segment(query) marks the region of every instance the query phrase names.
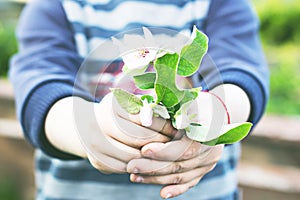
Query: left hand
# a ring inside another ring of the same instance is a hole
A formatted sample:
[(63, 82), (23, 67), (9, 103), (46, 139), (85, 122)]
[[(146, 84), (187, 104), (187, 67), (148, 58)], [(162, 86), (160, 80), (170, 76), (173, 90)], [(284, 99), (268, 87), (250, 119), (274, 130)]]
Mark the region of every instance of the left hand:
[(175, 140), (165, 143), (160, 143), (156, 142), (145, 145), (141, 150), (143, 158), (134, 159), (129, 162), (127, 166), (127, 172), (131, 173), (130, 180), (136, 182), (150, 184), (158, 184), (165, 185), (161, 190), (160, 194), (162, 198), (169, 198), (177, 196), (184, 193), (190, 188), (196, 185), (204, 175), (213, 169), (220, 158), (223, 150), (224, 145), (211, 146), (207, 146), (191, 140), (184, 135), (180, 140)]

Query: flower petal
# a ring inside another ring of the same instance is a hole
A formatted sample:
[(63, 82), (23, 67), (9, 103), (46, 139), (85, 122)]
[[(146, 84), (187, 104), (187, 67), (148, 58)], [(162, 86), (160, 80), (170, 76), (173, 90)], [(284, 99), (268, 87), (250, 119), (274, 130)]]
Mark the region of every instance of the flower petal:
[(180, 115), (178, 115), (175, 120), (175, 124), (177, 129), (183, 129), (187, 128), (190, 124), (190, 122), (187, 116), (188, 115), (182, 114)]
[(152, 109), (150, 105), (150, 103), (149, 105), (146, 98), (143, 102), (143, 106), (140, 110), (140, 111), (139, 115), (140, 119), (142, 125), (148, 127), (152, 125), (153, 110)]

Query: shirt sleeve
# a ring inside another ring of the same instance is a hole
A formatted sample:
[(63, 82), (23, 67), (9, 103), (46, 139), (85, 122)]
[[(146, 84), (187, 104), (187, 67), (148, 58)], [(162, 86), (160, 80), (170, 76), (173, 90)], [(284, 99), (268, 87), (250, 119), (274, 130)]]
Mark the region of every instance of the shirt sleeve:
[(9, 73), (10, 79), (14, 86), (16, 103), (17, 115), (21, 123), (25, 136), (33, 146), (42, 150), (47, 154), (54, 157), (64, 159), (72, 159), (77, 157), (60, 151), (50, 144), (45, 135), (44, 124), (47, 113), (53, 104), (58, 100), (68, 96), (79, 96), (93, 101), (93, 98), (85, 91), (74, 86), (76, 74), (81, 64), (82, 60), (77, 53), (72, 31), (68, 23), (60, 1), (56, 0), (52, 1), (47, 1), (33, 0), (28, 3), (22, 12), (17, 30), (17, 37), (19, 44), (19, 52), (11, 60)]
[(196, 84), (200, 85), (205, 89), (211, 89), (219, 84), (228, 83), (234, 84), (242, 88), (247, 94), (250, 100), (251, 106), (251, 111), (249, 119), (255, 125), (259, 120), (264, 112), (268, 97), (269, 79), (269, 73), (260, 42), (258, 33), (259, 29), (259, 21), (248, 0), (212, 0), (206, 22), (204, 32), (209, 36), (209, 45), (208, 52), (203, 61), (199, 71), (199, 76), (193, 77)]

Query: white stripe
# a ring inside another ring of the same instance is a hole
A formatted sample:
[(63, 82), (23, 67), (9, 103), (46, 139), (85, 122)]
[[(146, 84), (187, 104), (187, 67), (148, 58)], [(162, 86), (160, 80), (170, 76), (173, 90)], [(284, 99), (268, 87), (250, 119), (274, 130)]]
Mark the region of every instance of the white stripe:
[[(110, 39), (101, 38), (97, 37), (94, 37), (90, 38), (90, 39), (88, 43), (90, 48), (90, 50), (94, 50), (105, 43), (107, 43), (108, 39), (109, 41)], [(112, 44), (113, 46), (113, 43)]]
[[(81, 56), (86, 56), (91, 53), (94, 59), (100, 59), (109, 60), (113, 61), (113, 59), (116, 59), (118, 55), (114, 54), (112, 55), (108, 55), (112, 53), (113, 52), (102, 51), (101, 54), (94, 54), (95, 50), (103, 49), (105, 45), (106, 46), (105, 48), (110, 47), (107, 49), (111, 49), (111, 46), (108, 45), (114, 45), (109, 43), (111, 42), (110, 38), (96, 37), (91, 37), (87, 42), (85, 35), (82, 33), (75, 33), (75, 36), (76, 44), (78, 47), (78, 51)], [(180, 34), (187, 36), (189, 39), (191, 33), (189, 29), (185, 29), (179, 32), (182, 33)], [(99, 56), (101, 57), (94, 57), (95, 55)], [(104, 53), (107, 53), (107, 55), (104, 55)], [(87, 48), (88, 46), (88, 50)]]
[[(86, 18), (84, 17), (84, 13), (82, 9), (79, 4), (73, 1), (71, 1), (65, 0), (67, 1), (63, 1), (63, 5), (65, 10), (67, 13), (66, 13), (69, 20), (70, 21), (72, 22), (73, 21), (76, 19), (82, 19)], [(75, 20), (77, 21), (79, 20)]]
[(111, 61), (109, 62), (115, 61), (118, 57), (119, 59), (119, 48), (115, 45), (113, 44), (112, 40), (108, 39), (99, 38), (97, 37), (93, 37), (95, 38), (91, 38), (88, 43), (90, 49), (90, 53), (89, 54), (88, 59), (98, 60), (107, 61)]
[[(91, 37), (88, 42), (88, 43), (90, 50), (93, 50), (99, 47), (99, 46), (105, 44), (103, 43), (108, 43), (108, 39), (110, 42), (110, 38), (96, 37)], [(187, 37), (187, 38), (191, 38), (190, 37), (191, 32), (190, 29), (185, 29), (181, 31), (180, 30), (180, 34), (181, 34)], [(154, 35), (153, 35), (154, 37), (156, 36)], [(81, 33), (76, 33), (79, 34)], [(151, 32), (151, 29), (150, 30)]]
[(152, 26), (170, 26), (179, 28), (185, 25), (186, 23), (196, 19), (200, 19), (205, 17), (207, 13), (209, 5), (209, 1), (192, 1), (188, 3), (182, 9), (174, 5), (165, 5), (155, 4), (148, 2), (130, 1), (122, 3), (112, 11), (105, 11), (95, 10), (88, 4), (83, 10), (78, 3), (71, 1), (65, 1), (64, 6), (70, 21), (77, 22), (91, 26), (101, 27), (105, 29), (118, 31), (125, 27), (128, 24), (134, 22), (144, 24), (148, 24)]
[(88, 3), (93, 4), (107, 4), (112, 0), (87, 0)]
[(84, 35), (80, 33), (75, 33), (75, 38), (77, 49), (78, 54), (82, 57), (88, 56), (87, 55), (89, 51), (87, 44), (87, 40), (85, 36), (86, 35)]

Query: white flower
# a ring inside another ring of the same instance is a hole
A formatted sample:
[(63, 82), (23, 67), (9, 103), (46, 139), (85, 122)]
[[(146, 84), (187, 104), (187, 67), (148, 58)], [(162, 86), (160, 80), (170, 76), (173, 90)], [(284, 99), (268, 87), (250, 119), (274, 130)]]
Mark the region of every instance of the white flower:
[(148, 67), (149, 63), (160, 57), (161, 57), (167, 53), (176, 53), (180, 54), (180, 52), (183, 47), (191, 42), (191, 38), (182, 33), (174, 34), (174, 32), (168, 32), (166, 29), (166, 33), (161, 33), (153, 35), (149, 29), (143, 27), (143, 31), (144, 35), (132, 34), (125, 34), (123, 38), (120, 40), (113, 37), (112, 38), (113, 43), (118, 46), (124, 63), (123, 71), (128, 74), (135, 75), (142, 74)]
[(175, 114), (174, 119), (175, 117), (175, 125), (177, 129), (184, 129), (188, 127), (191, 123), (200, 123), (198, 122), (197, 121), (198, 115), (197, 102), (194, 100), (187, 102), (182, 105), (179, 111)]
[(147, 67), (150, 62), (155, 60), (157, 56), (159, 49), (155, 43), (155, 42), (154, 38), (152, 34), (147, 28), (143, 27), (144, 36), (133, 34), (128, 34), (124, 35), (124, 37), (122, 41), (117, 39), (113, 37), (112, 39), (114, 44), (118, 46), (120, 50), (124, 65), (123, 71), (127, 73), (133, 73), (134, 75), (142, 73), (146, 70)]
[(220, 100), (218, 100), (215, 96), (210, 93), (206, 92), (200, 92), (195, 100), (184, 103), (174, 116), (175, 120), (175, 124), (177, 129), (184, 129), (186, 132), (188, 137), (192, 139), (193, 138), (197, 138), (197, 141), (203, 142), (212, 140), (227, 132), (230, 128), (228, 129), (227, 121), (228, 122), (226, 111), (223, 105)]
[[(159, 47), (161, 51), (160, 53), (163, 55), (166, 53), (171, 53), (171, 54), (175, 53), (180, 54), (182, 48), (187, 45), (191, 43), (190, 41), (190, 37), (188, 37), (185, 33), (181, 32), (180, 32), (175, 35), (172, 36), (167, 34), (161, 34), (155, 35), (155, 41), (156, 43)], [(160, 57), (159, 55), (158, 57)]]
[(153, 111), (151, 104), (148, 103), (147, 99), (144, 99), (143, 102), (143, 106), (140, 110), (140, 111), (139, 115), (140, 119), (142, 125), (147, 127), (151, 126), (152, 123)]
[(176, 119), (175, 124), (177, 129), (183, 129), (187, 128), (190, 124), (190, 120), (189, 120), (187, 115), (181, 115), (183, 114), (179, 115), (176, 117)]
[(144, 47), (146, 48), (141, 48), (133, 50), (132, 52), (122, 56), (123, 61), (126, 67), (126, 70), (122, 70), (125, 72), (129, 72), (135, 70), (137, 71), (142, 70), (143, 73), (146, 69), (149, 63), (155, 59), (157, 54), (157, 50), (152, 50), (148, 48)]

